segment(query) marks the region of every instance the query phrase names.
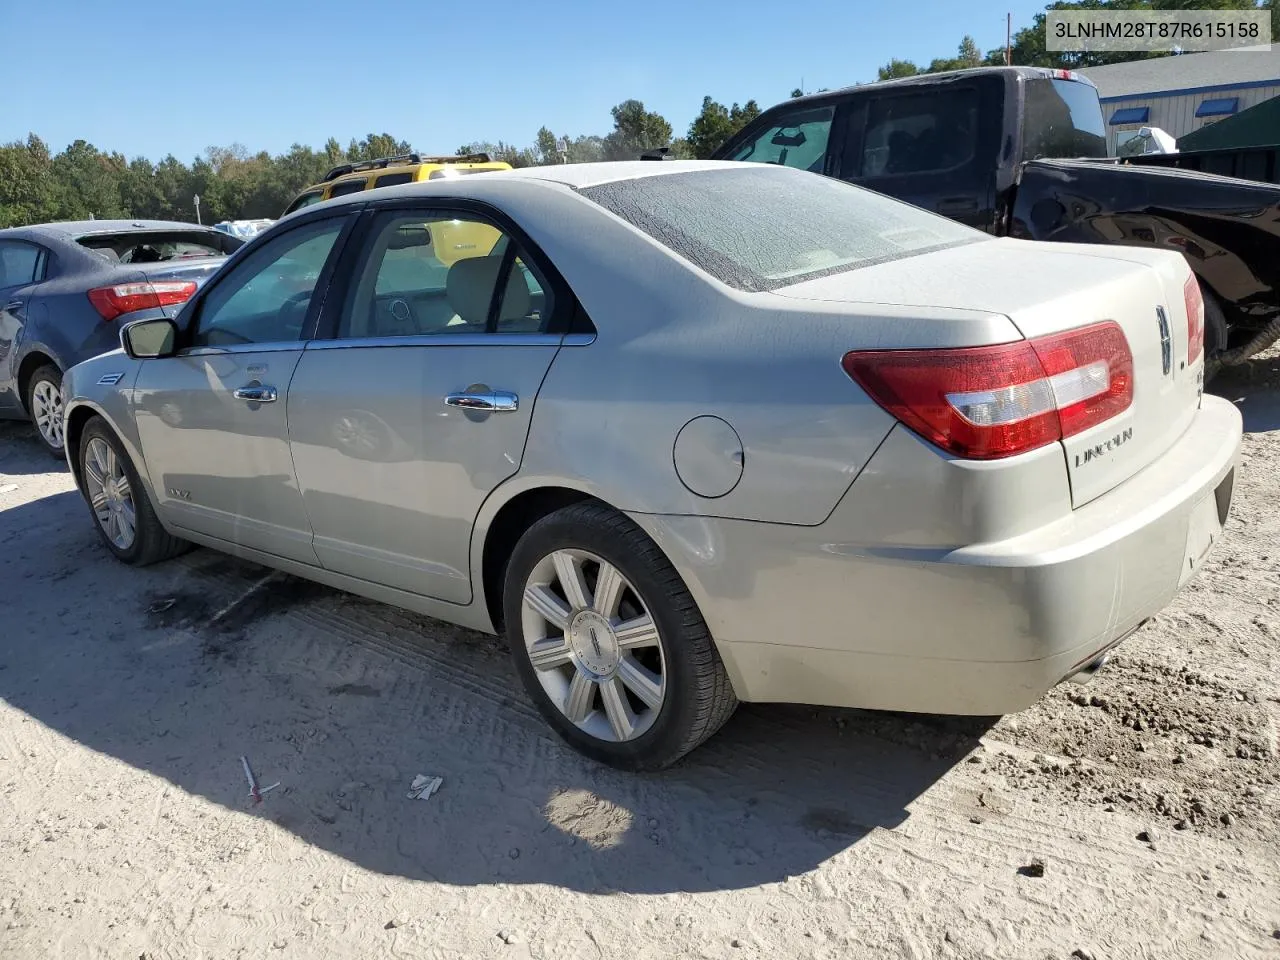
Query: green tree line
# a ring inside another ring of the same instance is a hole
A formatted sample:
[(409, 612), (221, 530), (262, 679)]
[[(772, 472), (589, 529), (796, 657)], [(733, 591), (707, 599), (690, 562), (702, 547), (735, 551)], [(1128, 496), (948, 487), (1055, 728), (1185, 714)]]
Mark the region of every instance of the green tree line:
[[(102, 151), (80, 139), (55, 155), (34, 132), (24, 140), (0, 145), (0, 227), (61, 220), (120, 218), (194, 220), (197, 194), (203, 221), (278, 217), (295, 195), (321, 178), (334, 164), (410, 152), (410, 144), (387, 133), (367, 135), (344, 146), (331, 137), (320, 150), (296, 143), (284, 154), (250, 153), (242, 146), (212, 147), (188, 164), (170, 154), (158, 162)], [(706, 158), (761, 112), (755, 100), (725, 105), (707, 96), (683, 136), (676, 137), (671, 122), (633, 98), (612, 107), (613, 128), (605, 135), (558, 135), (544, 125), (529, 146), (483, 141), (462, 144), (459, 153), (482, 152), (515, 166), (636, 158), (644, 150), (666, 146), (679, 158)], [(1012, 64), (1072, 69), (1171, 53), (1056, 53), (1045, 50), (1045, 13), (1011, 37)], [(1045, 8), (1115, 10), (1148, 9), (1272, 9), (1273, 40), (1280, 41), (1280, 18), (1274, 17), (1276, 0), (1062, 0)], [(895, 58), (878, 68), (878, 80), (1006, 62), (1004, 46), (983, 53), (972, 36), (964, 36), (954, 57), (934, 58), (927, 66)], [(804, 95), (798, 87), (790, 95)]]

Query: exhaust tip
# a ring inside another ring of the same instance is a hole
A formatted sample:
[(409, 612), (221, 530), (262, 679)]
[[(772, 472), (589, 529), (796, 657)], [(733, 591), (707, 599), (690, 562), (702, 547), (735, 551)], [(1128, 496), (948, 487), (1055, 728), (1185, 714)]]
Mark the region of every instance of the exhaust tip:
[(1081, 686), (1087, 685), (1108, 661), (1110, 654), (1105, 653), (1089, 662), (1067, 678), (1068, 682)]

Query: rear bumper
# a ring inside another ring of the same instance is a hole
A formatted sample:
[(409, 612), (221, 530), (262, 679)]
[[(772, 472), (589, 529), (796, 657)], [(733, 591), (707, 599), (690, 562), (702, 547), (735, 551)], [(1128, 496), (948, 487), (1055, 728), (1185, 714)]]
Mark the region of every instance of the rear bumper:
[[(1056, 521), (1010, 538), (958, 548), (883, 546), (860, 539), (844, 502), (822, 526), (805, 528), (703, 518), (636, 516), (668, 553), (698, 600), (741, 700), (797, 702), (934, 713), (999, 714), (1026, 708), (1054, 685), (1083, 667), (1169, 603), (1218, 539), (1229, 508), (1242, 430), (1240, 414), (1229, 402), (1207, 395), (1189, 429), (1168, 452), (1122, 485)], [(844, 501), (858, 496), (856, 482)]]

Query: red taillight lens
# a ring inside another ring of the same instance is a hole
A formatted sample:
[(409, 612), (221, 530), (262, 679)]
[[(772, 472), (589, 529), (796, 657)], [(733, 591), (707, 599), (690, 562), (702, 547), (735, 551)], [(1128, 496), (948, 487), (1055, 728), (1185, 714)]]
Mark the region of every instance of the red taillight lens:
[(911, 429), (943, 449), (967, 459), (996, 459), (1019, 454), (1073, 435), (1112, 418), (1128, 408), (1133, 399), (1133, 361), (1121, 327), (1110, 321), (1034, 340), (986, 347), (931, 350), (854, 351), (843, 356), (842, 367), (878, 404)]
[(198, 288), (194, 281), (149, 281), (114, 285), (92, 289), (86, 294), (104, 320), (110, 321), (123, 314), (143, 309), (151, 309), (183, 303), (192, 297)]
[(1188, 333), (1188, 364), (1192, 363), (1202, 355), (1204, 338), (1204, 300), (1197, 279), (1193, 273), (1184, 283), (1184, 301), (1187, 315)]

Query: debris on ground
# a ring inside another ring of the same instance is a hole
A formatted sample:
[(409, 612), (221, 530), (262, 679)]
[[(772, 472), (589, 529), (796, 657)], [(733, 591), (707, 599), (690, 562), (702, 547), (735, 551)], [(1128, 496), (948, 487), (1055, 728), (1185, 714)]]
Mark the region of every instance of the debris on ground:
[(413, 799), (428, 800), (443, 784), (443, 778), (419, 774), (413, 779), (407, 797)]
[(256, 778), (249, 764), (247, 757), (242, 756), (240, 757), (249, 787), (249, 797), (253, 800), (255, 804), (262, 802), (264, 794), (280, 786), (279, 781), (273, 784), (264, 788), (260, 788)]

